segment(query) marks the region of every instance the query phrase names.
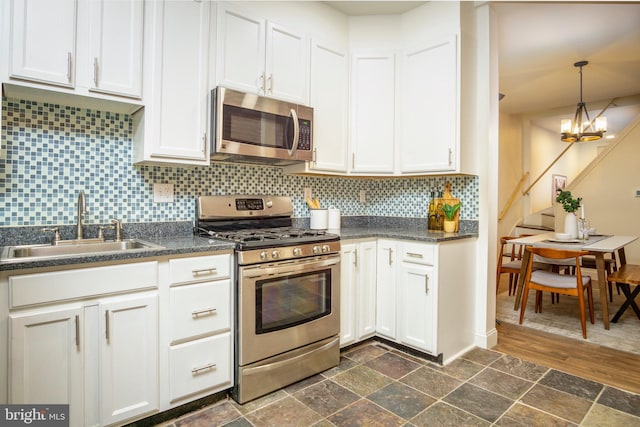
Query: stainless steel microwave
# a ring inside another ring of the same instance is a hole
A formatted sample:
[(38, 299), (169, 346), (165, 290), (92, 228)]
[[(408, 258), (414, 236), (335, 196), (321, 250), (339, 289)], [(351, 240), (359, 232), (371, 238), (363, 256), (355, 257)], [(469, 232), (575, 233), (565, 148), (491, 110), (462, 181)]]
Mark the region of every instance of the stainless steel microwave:
[(217, 86), (212, 92), (212, 143), (211, 156), (213, 160), (225, 160), (246, 162), (267, 163), (282, 165), (291, 164), (312, 159), (313, 147), (312, 135), (313, 108), (306, 106), (287, 102)]

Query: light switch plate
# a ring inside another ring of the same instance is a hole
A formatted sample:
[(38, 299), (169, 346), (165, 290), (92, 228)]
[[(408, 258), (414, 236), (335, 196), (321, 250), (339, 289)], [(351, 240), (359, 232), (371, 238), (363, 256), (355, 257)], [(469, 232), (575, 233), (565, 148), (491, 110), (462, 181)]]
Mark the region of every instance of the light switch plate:
[(172, 203), (174, 200), (174, 184), (163, 184), (155, 183), (153, 188), (154, 192), (154, 203)]
[(366, 203), (366, 190), (360, 190), (359, 197), (359, 201), (362, 203)]

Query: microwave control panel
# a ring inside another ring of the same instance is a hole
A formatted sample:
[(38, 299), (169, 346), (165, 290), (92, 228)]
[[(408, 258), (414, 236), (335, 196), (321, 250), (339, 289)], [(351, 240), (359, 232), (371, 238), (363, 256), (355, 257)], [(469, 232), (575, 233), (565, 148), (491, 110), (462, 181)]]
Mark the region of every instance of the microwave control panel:
[(298, 150), (302, 150), (309, 151), (311, 150), (311, 120), (299, 120), (299, 137)]

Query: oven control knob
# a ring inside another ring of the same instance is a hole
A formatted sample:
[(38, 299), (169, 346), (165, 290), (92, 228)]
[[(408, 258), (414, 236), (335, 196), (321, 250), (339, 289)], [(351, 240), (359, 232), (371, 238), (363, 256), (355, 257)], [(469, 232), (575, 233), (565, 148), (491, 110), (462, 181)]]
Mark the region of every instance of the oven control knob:
[(302, 249), (297, 247), (293, 249), (293, 255), (296, 256), (302, 256)]
[(279, 250), (273, 250), (271, 254), (273, 259), (278, 259), (280, 257), (280, 253)]
[(320, 246), (313, 246), (312, 251), (314, 254), (318, 254), (322, 252), (322, 250)]
[(260, 254), (260, 260), (267, 260), (268, 258), (268, 253), (265, 251), (261, 251)]
[(331, 251), (330, 250), (330, 249), (329, 245), (326, 245), (326, 244), (322, 246), (322, 251), (323, 253)]

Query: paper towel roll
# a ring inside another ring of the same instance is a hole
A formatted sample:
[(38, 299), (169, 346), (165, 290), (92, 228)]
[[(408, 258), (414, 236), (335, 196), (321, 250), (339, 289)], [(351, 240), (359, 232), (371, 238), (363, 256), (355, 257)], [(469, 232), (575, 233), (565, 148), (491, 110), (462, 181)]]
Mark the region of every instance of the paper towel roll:
[(341, 219), (340, 210), (336, 208), (329, 208), (328, 211), (328, 229), (340, 229), (341, 225)]
[(310, 209), (310, 229), (317, 229), (324, 230), (328, 228), (328, 209)]

